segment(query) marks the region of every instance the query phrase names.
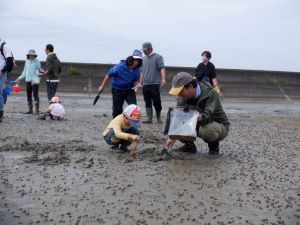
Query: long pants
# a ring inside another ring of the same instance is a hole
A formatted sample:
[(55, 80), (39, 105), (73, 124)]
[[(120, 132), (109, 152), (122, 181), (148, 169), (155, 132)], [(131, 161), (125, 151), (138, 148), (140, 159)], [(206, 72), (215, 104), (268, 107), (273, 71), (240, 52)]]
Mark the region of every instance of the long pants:
[(130, 90), (122, 91), (124, 90), (119, 90), (112, 88), (113, 104), (113, 111), (112, 115), (114, 119), (118, 115), (122, 114), (124, 101), (126, 101), (128, 105), (133, 104), (137, 104), (136, 95), (135, 91), (131, 89)]
[(47, 82), (47, 95), (49, 102), (51, 99), (51, 98), (55, 96), (57, 90), (58, 84), (58, 82)]
[(31, 106), (33, 105), (32, 98), (32, 94), (35, 102), (36, 103), (40, 102), (39, 101), (39, 95), (38, 97), (39, 91), (39, 84), (33, 84), (30, 82), (26, 82), (26, 86), (27, 98), (28, 105)]
[(145, 107), (148, 108), (152, 108), (152, 104), (153, 105), (156, 111), (156, 112), (160, 112), (162, 109), (160, 91), (160, 84), (156, 84), (152, 85), (144, 85), (143, 88), (143, 95), (145, 103)]
[(216, 141), (221, 141), (226, 138), (229, 132), (229, 126), (227, 126), (221, 123), (215, 122), (202, 126), (199, 126), (198, 133), (197, 131), (197, 136), (203, 139), (205, 142), (212, 143)]
[[(117, 137), (115, 135), (115, 134), (113, 129), (109, 129), (111, 130), (106, 134), (108, 135), (104, 136), (104, 139), (107, 144), (115, 146), (120, 144), (126, 146), (132, 145), (130, 144), (133, 142), (126, 140), (120, 140), (117, 142), (113, 142), (112, 139)], [(127, 130), (123, 132), (130, 134), (139, 135), (139, 133), (138, 129), (137, 129), (133, 127), (132, 127)]]
[(5, 88), (7, 77), (7, 72), (6, 72), (0, 75), (0, 111), (4, 111), (4, 102), (3, 89)]

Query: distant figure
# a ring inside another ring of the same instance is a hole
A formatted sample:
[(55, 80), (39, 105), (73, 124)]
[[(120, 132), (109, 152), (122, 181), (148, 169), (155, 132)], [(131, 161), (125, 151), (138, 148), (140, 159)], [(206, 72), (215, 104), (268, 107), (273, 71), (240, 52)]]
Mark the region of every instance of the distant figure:
[(46, 47), (45, 51), (47, 55), (46, 62), (46, 70), (45, 72), (40, 74), (42, 76), (48, 75), (47, 76), (47, 95), (49, 102), (53, 96), (55, 96), (58, 87), (59, 79), (59, 75), (61, 72), (61, 68), (60, 61), (57, 56), (54, 52), (54, 48), (53, 45), (49, 44)]
[(112, 90), (111, 88), (113, 99), (113, 111), (112, 116), (114, 118), (121, 114), (123, 110), (124, 101), (126, 101), (128, 105), (133, 104), (137, 104), (136, 96), (136, 92), (132, 89), (139, 84), (140, 76), (140, 68), (142, 65), (142, 52), (138, 50), (134, 50), (133, 54), (125, 60), (121, 60), (120, 63), (111, 68), (108, 72), (98, 89), (98, 93), (102, 93), (107, 85), (110, 79), (113, 78), (112, 85)]
[(63, 106), (59, 97), (55, 96), (49, 101), (50, 104), (48, 108), (44, 113), (43, 116), (42, 116), (37, 119), (42, 120), (46, 120), (46, 117), (49, 116), (51, 120), (63, 120), (65, 115), (65, 111)]
[(7, 79), (7, 75), (13, 68), (15, 64), (14, 65), (14, 60), (13, 55), (9, 47), (6, 42), (2, 39), (0, 37), (0, 122), (1, 124), (4, 113), (4, 100), (3, 91), (5, 87)]
[(38, 115), (39, 113), (39, 88), (40, 78), (39, 73), (41, 73), (41, 65), (40, 61), (36, 59), (37, 57), (36, 51), (34, 49), (30, 49), (27, 55), (27, 58), (22, 74), (17, 78), (16, 83), (18, 83), (25, 78), (26, 84), (27, 99), (29, 111), (24, 113), (27, 114), (33, 114), (33, 104), (32, 95), (33, 95), (35, 107), (35, 114)]
[(202, 58), (203, 62), (202, 62), (197, 66), (195, 76), (199, 82), (205, 82), (203, 81), (209, 82), (212, 87), (213, 85), (215, 92), (216, 90), (219, 95), (220, 93), (220, 91), (219, 82), (218, 82), (215, 68), (214, 64), (210, 62), (210, 60), (212, 56), (210, 52), (209, 51), (205, 51), (201, 54)]
[(143, 88), (143, 94), (145, 103), (147, 118), (147, 120), (142, 123), (152, 123), (153, 116), (153, 112), (152, 103), (155, 109), (158, 123), (162, 123), (161, 118), (161, 111), (162, 109), (160, 92), (161, 86), (166, 84), (166, 74), (164, 62), (163, 57), (159, 54), (153, 52), (152, 44), (149, 42), (145, 42), (142, 47), (142, 49), (145, 55), (143, 58), (142, 74), (141, 78), (141, 82), (140, 84)]

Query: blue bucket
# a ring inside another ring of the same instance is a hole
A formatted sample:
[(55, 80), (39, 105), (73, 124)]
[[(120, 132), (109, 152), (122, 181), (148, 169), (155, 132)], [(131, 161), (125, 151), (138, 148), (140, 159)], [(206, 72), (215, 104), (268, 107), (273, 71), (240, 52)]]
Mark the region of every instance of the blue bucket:
[(10, 94), (12, 90), (12, 88), (11, 87), (7, 87), (3, 89), (3, 94), (6, 95), (10, 95)]

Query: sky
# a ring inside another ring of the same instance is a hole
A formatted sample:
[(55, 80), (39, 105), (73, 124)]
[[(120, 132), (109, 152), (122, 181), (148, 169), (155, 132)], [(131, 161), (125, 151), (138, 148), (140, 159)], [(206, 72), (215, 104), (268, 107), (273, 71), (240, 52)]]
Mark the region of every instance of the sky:
[(205, 49), (212, 52), (212, 61), (217, 68), (248, 69), (290, 71), (300, 72), (300, 0), (187, 0), (183, 1), (175, 0), (45, 0), (14, 0), (6, 1), (0, 0), (0, 38), (6, 40), (18, 60), (25, 59), (29, 49), (35, 49), (42, 61), (46, 58), (44, 50), (46, 44), (50, 43), (54, 45), (57, 54), (61, 61), (68, 62), (107, 63), (116, 63), (130, 55), (134, 49), (140, 49), (143, 42), (151, 41), (155, 52), (163, 55), (166, 66), (187, 66), (196, 67), (201, 60), (201, 54)]

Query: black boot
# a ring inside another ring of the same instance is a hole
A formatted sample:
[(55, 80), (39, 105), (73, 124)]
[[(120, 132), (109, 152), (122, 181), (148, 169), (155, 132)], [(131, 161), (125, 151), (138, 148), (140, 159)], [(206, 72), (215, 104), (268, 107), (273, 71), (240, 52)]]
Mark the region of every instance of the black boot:
[(33, 114), (33, 107), (32, 103), (30, 104), (28, 104), (29, 111), (22, 114)]
[(146, 108), (147, 120), (145, 121), (142, 122), (146, 124), (151, 124), (152, 122), (153, 115), (153, 111), (152, 107), (150, 108)]
[(156, 111), (157, 123), (161, 124), (162, 123), (161, 116), (161, 111)]
[(197, 148), (195, 144), (193, 143), (195, 142), (191, 142), (185, 141), (186, 142), (181, 141), (185, 144), (184, 145), (174, 150), (177, 151), (189, 153), (197, 153)]
[(208, 143), (209, 150), (209, 154), (212, 155), (219, 155), (219, 141), (214, 141), (216, 142), (212, 142)]
[(0, 111), (0, 122), (1, 124), (2, 120), (4, 114), (4, 111)]
[(38, 115), (39, 115), (39, 102), (35, 102), (35, 113), (33, 114)]

